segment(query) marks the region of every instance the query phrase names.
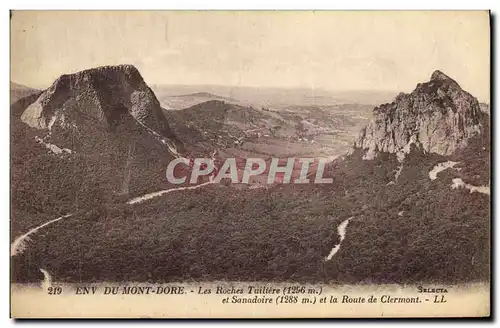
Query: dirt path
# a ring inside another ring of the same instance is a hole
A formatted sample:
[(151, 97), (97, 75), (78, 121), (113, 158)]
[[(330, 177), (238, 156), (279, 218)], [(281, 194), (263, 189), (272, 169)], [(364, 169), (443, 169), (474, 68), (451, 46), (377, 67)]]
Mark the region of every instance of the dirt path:
[(340, 237), (340, 239), (339, 243), (334, 246), (327, 257), (326, 256), (325, 261), (327, 261), (331, 260), (336, 253), (337, 253), (340, 248), (342, 242), (345, 238), (345, 237), (347, 226), (350, 220), (354, 218), (355, 217), (350, 217), (342, 222), (337, 228), (337, 231)]
[[(201, 187), (207, 185), (212, 184), (214, 183), (213, 179), (215, 178), (211, 175), (209, 177), (209, 181), (198, 185), (168, 189), (155, 192), (136, 197), (128, 201), (127, 200), (127, 204), (134, 204), (143, 202), (147, 200), (167, 194), (172, 192), (186, 190), (190, 190), (197, 189)], [(213, 150), (215, 151), (211, 154), (211, 158), (215, 163), (215, 157), (218, 150)]]
[(11, 257), (16, 255), (22, 253), (26, 247), (26, 243), (30, 240), (29, 237), (31, 235), (38, 231), (40, 229), (51, 224), (68, 217), (72, 216), (74, 214), (68, 214), (63, 216), (62, 216), (55, 219), (47, 222), (30, 230), (26, 233), (16, 238), (12, 244), (11, 245)]
[(177, 191), (186, 190), (190, 190), (199, 188), (206, 185), (207, 185), (215, 183), (213, 181), (209, 181), (198, 185), (186, 187), (173, 188), (151, 193), (136, 197), (128, 201), (127, 204), (133, 204), (140, 203), (153, 198), (164, 195), (165, 194)]
[[(72, 213), (57, 218), (42, 224), (30, 230), (26, 233), (16, 238), (11, 245), (11, 257), (20, 254), (24, 251), (27, 246), (26, 244), (30, 239), (29, 237), (35, 233), (39, 230), (51, 224), (66, 218), (70, 217), (74, 214)], [(147, 200), (173, 192), (178, 191), (196, 189), (207, 185), (215, 183), (212, 180), (201, 184), (193, 186), (174, 188), (151, 193), (136, 197), (128, 201), (127, 204), (134, 204), (143, 202)]]
[(429, 172), (429, 176), (430, 180), (434, 180), (437, 179), (437, 175), (441, 172), (449, 168), (453, 168), (455, 165), (459, 164), (459, 162), (447, 161), (448, 162), (443, 162), (439, 163), (433, 167), (433, 169)]
[[(16, 238), (11, 245), (11, 257), (21, 254), (27, 247), (27, 243), (30, 239), (30, 236), (37, 232), (39, 230), (58, 221), (72, 216), (73, 212), (44, 223), (30, 230), (26, 233)], [(136, 197), (128, 201), (127, 204), (133, 204), (138, 203), (169, 193), (177, 191), (196, 189), (209, 184), (213, 184), (213, 177), (210, 175), (210, 181), (199, 185), (186, 187), (182, 187), (155, 192)], [(167, 146), (170, 152), (176, 157), (180, 157), (180, 155), (175, 147), (169, 143), (167, 139), (161, 137), (160, 135), (143, 124), (139, 122), (142, 125), (150, 132), (156, 136), (160, 137), (160, 141)], [(40, 269), (45, 278), (42, 283), (42, 287), (45, 291), (50, 287), (52, 278), (49, 272), (44, 269)], [(215, 160), (215, 155), (217, 151), (216, 149), (212, 154), (212, 159)], [(128, 188), (128, 180), (127, 182), (127, 190)], [(129, 156), (130, 154), (130, 148), (129, 150)]]
[(49, 272), (43, 269), (40, 269), (40, 270), (44, 276), (44, 279), (42, 283), (42, 287), (46, 292), (51, 286), (52, 282), (52, 278)]

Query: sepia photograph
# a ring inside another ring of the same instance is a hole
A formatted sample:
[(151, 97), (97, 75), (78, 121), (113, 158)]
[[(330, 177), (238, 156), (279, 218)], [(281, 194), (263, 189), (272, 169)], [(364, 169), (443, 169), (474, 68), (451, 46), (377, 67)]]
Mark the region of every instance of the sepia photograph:
[(490, 11), (99, 11), (11, 10), (10, 15), (10, 310), (12, 318), (349, 318), (398, 317), (490, 317), (491, 249), (491, 220)]

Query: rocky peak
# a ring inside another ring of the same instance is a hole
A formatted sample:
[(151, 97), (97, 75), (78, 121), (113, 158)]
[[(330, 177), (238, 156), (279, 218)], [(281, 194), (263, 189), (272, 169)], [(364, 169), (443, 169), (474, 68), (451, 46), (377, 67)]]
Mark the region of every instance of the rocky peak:
[(405, 152), (409, 149), (408, 144), (412, 144), (426, 152), (430, 152), (445, 155), (450, 155), (458, 149), (467, 146), (468, 140), (481, 132), (481, 120), (483, 116), (477, 99), (461, 88), (458, 83), (442, 72), (438, 70), (433, 72), (429, 81), (424, 83), (419, 83), (410, 94), (400, 93), (392, 103), (380, 105), (374, 109), (374, 116), (372, 120), (361, 132), (359, 138), (355, 143), (355, 147), (365, 149), (365, 159), (370, 159), (376, 156), (378, 152), (397, 153)]
[(117, 66), (105, 66), (86, 70), (71, 74), (61, 76), (46, 90), (41, 94), (35, 102), (26, 108), (21, 117), (22, 121), (34, 128), (41, 129), (50, 129), (55, 125), (63, 125), (70, 121), (77, 125), (79, 120), (86, 119), (101, 127), (108, 129), (118, 124), (126, 117), (131, 117), (141, 124), (161, 133), (168, 137), (170, 130), (157, 98), (145, 82), (137, 69), (131, 65), (119, 65)]
[(432, 81), (440, 81), (438, 80), (445, 81), (450, 81), (456, 83), (455, 81), (445, 74), (439, 70), (436, 70), (432, 73), (430, 81), (431, 80)]

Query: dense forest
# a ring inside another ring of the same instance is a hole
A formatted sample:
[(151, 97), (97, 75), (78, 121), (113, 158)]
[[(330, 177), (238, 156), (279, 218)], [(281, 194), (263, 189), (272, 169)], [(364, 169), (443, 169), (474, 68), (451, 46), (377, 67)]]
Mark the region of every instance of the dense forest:
[[(165, 169), (178, 152), (170, 147), (169, 141), (183, 154), (189, 155), (183, 147), (194, 142), (205, 151), (235, 145), (233, 138), (242, 138), (249, 124), (270, 130), (283, 122), (270, 120), (276, 114), (212, 100), (207, 108), (197, 104), (183, 112), (171, 112), (165, 118), (153, 93), (144, 91), (138, 95), (149, 96), (148, 101), (137, 101), (134, 108), (124, 106), (137, 90), (125, 88), (120, 97), (110, 97), (120, 85), (128, 85), (127, 73), (110, 85), (108, 79), (98, 80), (103, 90), (92, 88), (80, 74), (83, 87), (60, 94), (44, 91), (43, 97), (47, 120), (38, 131), (19, 119), (24, 110), (39, 94), (17, 100), (11, 107), (11, 231), (13, 239), (44, 223), (69, 213), (73, 215), (43, 228), (28, 238), (28, 248), (12, 257), (12, 279), (18, 282), (41, 280), (40, 269), (46, 269), (57, 282), (137, 281), (150, 282), (230, 280), (353, 283), (450, 283), (490, 281), (490, 153), (490, 117), (479, 113), (478, 101), (438, 70), (431, 79), (435, 88), (417, 87), (418, 92), (395, 98), (406, 101), (381, 106), (404, 112), (373, 120), (360, 147), (330, 163), (324, 175), (333, 179), (333, 184), (275, 184), (257, 188), (223, 183), (204, 185), (197, 189), (172, 191), (167, 195), (132, 204), (126, 202), (134, 197), (174, 187), (166, 182)], [(439, 130), (442, 143), (453, 136), (458, 147), (449, 152), (428, 153), (431, 139), (413, 142), (409, 135), (417, 125), (427, 138), (430, 125)], [(155, 118), (173, 128), (162, 135), (147, 126), (143, 117)], [(454, 161), (453, 166), (439, 172), (435, 178), (429, 174), (438, 164)], [(349, 218), (345, 237), (340, 239), (337, 228)], [(423, 126), (421, 112), (437, 115)], [(310, 128), (312, 123), (300, 117), (290, 119)], [(30, 107), (32, 123), (40, 119), (35, 107)], [(340, 249), (331, 259), (326, 257), (341, 240)], [(233, 130), (221, 132), (227, 121), (234, 123)], [(64, 104), (54, 112), (50, 101)], [(366, 148), (376, 157), (365, 161)], [(147, 111), (149, 104), (156, 104), (154, 115)], [(435, 125), (448, 120), (455, 125)], [(409, 115), (413, 118), (409, 124), (403, 118)], [(97, 89), (104, 97), (95, 99)], [(482, 133), (463, 134), (468, 130)], [(108, 67), (96, 71), (116, 70)], [(395, 118), (402, 120), (394, 127)], [(88, 115), (95, 109), (98, 115)], [(470, 118), (468, 127), (464, 118)], [(68, 81), (81, 81), (66, 77)]]
[[(490, 172), (477, 163), (489, 163), (489, 135), (484, 135), (472, 143), (468, 150), (457, 154), (452, 158), (470, 166), (470, 153), (477, 154), (472, 161), (477, 164), (460, 170), (446, 170), (430, 181), (428, 173), (436, 164), (450, 158), (413, 151), (405, 160), (398, 181), (392, 184), (399, 164), (393, 155), (383, 154), (373, 161), (362, 161), (359, 152), (336, 161), (328, 172), (334, 179), (333, 185), (277, 185), (267, 189), (244, 189), (237, 192), (230, 186), (212, 185), (195, 190), (169, 194), (137, 205), (102, 205), (49, 227), (34, 238), (35, 247), (31, 247), (15, 261), (17, 267), (14, 278), (19, 281), (34, 279), (33, 267), (47, 268), (57, 281), (139, 281), (162, 282), (182, 280), (229, 280), (296, 281), (346, 283), (407, 283), (428, 282), (453, 283), (489, 280), (490, 220), (490, 200), (488, 195), (470, 192), (466, 189), (451, 189), (451, 179), (472, 176), (476, 181), (485, 180), (481, 176)], [(339, 252), (328, 262), (324, 258), (338, 241), (337, 227), (342, 221), (353, 216)]]

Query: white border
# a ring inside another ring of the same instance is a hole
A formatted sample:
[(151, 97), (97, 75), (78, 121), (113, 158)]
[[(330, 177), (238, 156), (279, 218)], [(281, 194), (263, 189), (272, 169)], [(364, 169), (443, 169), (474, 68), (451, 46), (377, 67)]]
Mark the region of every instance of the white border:
[(43, 3), (32, 0), (28, 1), (12, 1), (11, 9), (115, 9), (133, 9), (142, 10), (175, 9), (179, 10), (186, 9), (232, 9), (249, 10), (247, 9), (260, 10), (266, 9), (273, 10), (290, 10), (294, 9), (311, 10), (404, 10), (437, 10), (490, 9), (495, 6), (495, 1), (487, 0), (463, 1), (440, 1), (432, 0), (410, 1), (372, 1), (354, 0), (339, 2), (313, 0), (303, 1), (278, 1), (264, 0), (242, 1), (206, 1), (198, 0), (168, 1), (154, 1), (150, 0), (132, 1), (108, 2), (96, 0), (88, 0), (83, 2), (58, 0), (43, 1)]
[[(225, 1), (221, 0), (213, 1), (189, 0), (175, 1), (157, 1), (145, 0), (137, 1), (123, 0), (109, 3), (101, 0), (71, 1), (66, 0), (34, 1), (14, 1), (9, 0), (1, 2), (0, 20), (0, 35), (3, 45), (1, 55), (2, 70), (1, 89), (5, 91), (0, 94), (3, 105), (0, 131), (1, 163), (0, 176), (1, 194), (0, 203), (2, 231), (1, 231), (3, 247), (2, 258), (3, 268), (0, 281), (1, 311), (0, 318), (2, 327), (14, 325), (14, 321), (9, 319), (9, 254), (7, 249), (9, 241), (9, 211), (10, 207), (9, 172), (10, 165), (8, 156), (9, 152), (9, 97), (7, 93), (10, 78), (9, 70), (9, 18), (8, 9), (69, 9), (73, 10), (110, 9), (137, 10), (180, 9), (236, 9), (269, 10), (278, 9), (287, 10), (298, 9), (305, 10), (309, 9), (324, 10), (395, 10), (438, 10), (491, 9), (493, 14), (499, 15), (500, 0), (450, 1), (425, 0), (415, 1), (367, 1), (352, 0), (341, 2), (310, 0), (304, 1), (273, 1), (269, 0)], [(193, 325), (201, 322), (164, 322), (169, 325)], [(106, 323), (100, 322), (79, 322), (79, 324), (101, 327)], [(498, 18), (497, 16), (493, 42), (498, 45)], [(419, 322), (418, 325), (436, 326), (444, 322)], [(494, 128), (495, 145), (500, 143), (498, 131)], [(494, 236), (498, 236), (500, 222), (495, 225)], [(500, 126), (498, 113), (495, 117), (494, 127)], [(255, 322), (260, 327), (272, 324), (267, 322)], [(493, 92), (495, 96), (499, 94), (499, 87), (497, 83)], [(361, 322), (351, 322), (349, 326), (361, 326)], [(498, 70), (496, 66), (493, 75), (498, 76)], [(498, 255), (495, 251), (495, 264), (498, 260)], [(60, 326), (66, 326), (72, 323), (64, 322)], [(495, 291), (496, 304), (498, 304), (498, 295)], [(494, 198), (496, 205), (498, 199), (496, 192)], [(497, 309), (492, 309), (493, 313), (499, 314)], [(384, 325), (389, 322), (377, 322)], [(497, 108), (490, 108), (493, 113)], [(280, 322), (285, 325), (291, 322)], [(498, 146), (494, 153), (498, 154)], [(398, 325), (403, 322), (393, 322)], [(494, 160), (498, 162), (498, 156)], [(478, 323), (466, 323), (477, 325)], [(494, 186), (496, 191), (496, 180)], [(143, 323), (133, 322), (142, 325)], [(306, 325), (310, 323), (300, 323)]]

